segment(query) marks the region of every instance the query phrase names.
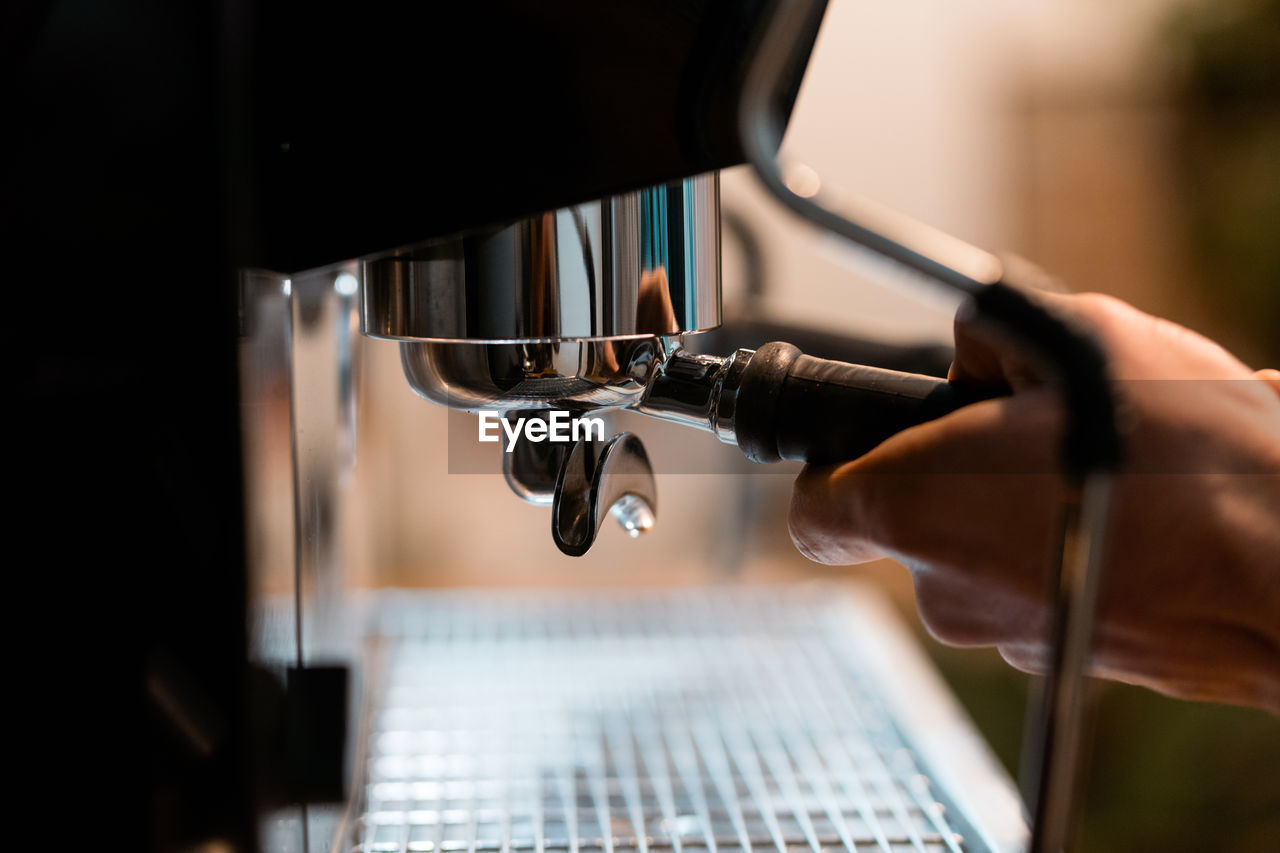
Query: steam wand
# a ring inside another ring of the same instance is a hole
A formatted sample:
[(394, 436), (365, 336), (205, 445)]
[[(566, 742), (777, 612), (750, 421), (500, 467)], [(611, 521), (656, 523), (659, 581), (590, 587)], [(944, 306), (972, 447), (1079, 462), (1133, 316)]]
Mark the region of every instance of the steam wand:
[(1067, 847), (1074, 814), (1084, 712), (1083, 679), (1090, 649), (1111, 495), (1111, 475), (1119, 466), (1121, 450), (1105, 356), (1091, 337), (1071, 325), (1017, 286), (1014, 272), (994, 256), (906, 218), (861, 203), (838, 213), (789, 188), (775, 158), (786, 123), (771, 105), (788, 68), (801, 58), (800, 47), (825, 10), (824, 0), (778, 1), (762, 19), (744, 79), (739, 108), (739, 134), (747, 157), (767, 189), (789, 209), (821, 227), (893, 261), (907, 271), (970, 294), (979, 313), (1024, 346), (1058, 376), (1069, 416), (1063, 451), (1069, 490), (1063, 504), (1061, 563), (1057, 566), (1052, 611), (1052, 658), (1040, 709), (1038, 754), (1031, 756), (1037, 766), (1030, 845), (1031, 853), (1057, 853)]

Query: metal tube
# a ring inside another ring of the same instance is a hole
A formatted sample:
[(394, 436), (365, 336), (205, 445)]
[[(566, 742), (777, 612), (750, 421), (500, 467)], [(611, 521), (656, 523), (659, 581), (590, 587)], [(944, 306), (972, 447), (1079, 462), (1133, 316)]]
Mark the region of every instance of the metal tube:
[(825, 5), (819, 2), (777, 3), (758, 29), (759, 42), (748, 66), (739, 107), (740, 137), (748, 158), (765, 187), (784, 205), (811, 222), (897, 263), (900, 267), (976, 297), (983, 311), (1004, 313), (997, 321), (1009, 328), (1015, 315), (1053, 333), (1058, 349), (1048, 340), (1032, 340), (1035, 333), (1010, 327), (1008, 331), (1059, 370), (1072, 416), (1065, 444), (1068, 460), (1084, 487), (1078, 519), (1068, 517), (1065, 549), (1052, 604), (1054, 658), (1047, 688), (1032, 846), (1033, 853), (1058, 853), (1066, 842), (1074, 806), (1080, 732), (1084, 712), (1081, 694), (1090, 645), (1109, 506), (1109, 478), (1104, 473), (1118, 466), (1118, 445), (1111, 394), (1101, 360), (1090, 343), (1057, 324), (1051, 314), (1001, 286), (1007, 273), (998, 258), (902, 216), (890, 215), (867, 204), (844, 205), (837, 212), (790, 188), (775, 157), (786, 124), (773, 110), (771, 100), (791, 56), (803, 42), (801, 35)]

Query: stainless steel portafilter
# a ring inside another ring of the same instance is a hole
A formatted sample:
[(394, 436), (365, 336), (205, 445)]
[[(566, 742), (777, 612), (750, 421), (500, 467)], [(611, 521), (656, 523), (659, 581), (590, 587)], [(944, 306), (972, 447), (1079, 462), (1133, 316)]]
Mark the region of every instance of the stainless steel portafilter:
[[(551, 212), (364, 261), (362, 272), (362, 329), (369, 336), (399, 340), (404, 373), (413, 390), (429, 400), (459, 410), (546, 419), (556, 410), (578, 415), (614, 409), (628, 409), (709, 432), (760, 463), (789, 459), (824, 462), (855, 458), (902, 428), (945, 414), (975, 397), (941, 379), (813, 358), (782, 342), (720, 356), (691, 353), (685, 337), (719, 326), (721, 310), (718, 176), (710, 174)], [(506, 478), (520, 498), (552, 506), (554, 540), (564, 553), (580, 555), (590, 547), (605, 516), (611, 514), (634, 536), (653, 526), (657, 504), (652, 470), (642, 442), (625, 432), (610, 438), (584, 437), (574, 442), (522, 442), (503, 456)]]

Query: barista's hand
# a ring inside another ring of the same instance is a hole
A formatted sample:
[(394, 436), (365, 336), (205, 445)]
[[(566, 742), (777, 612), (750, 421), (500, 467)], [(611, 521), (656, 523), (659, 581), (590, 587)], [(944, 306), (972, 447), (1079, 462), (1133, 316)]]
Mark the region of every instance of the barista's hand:
[[(1106, 350), (1128, 410), (1126, 473), (1118, 477), (1092, 664), (1092, 674), (1148, 686), (1170, 695), (1264, 707), (1280, 714), (1280, 371), (1251, 371), (1218, 345), (1179, 326), (1150, 316), (1110, 297), (1082, 295), (1050, 297), (1092, 329)], [(1061, 479), (1055, 472), (1063, 419), (1055, 392), (1038, 385), (1027, 362), (987, 327), (964, 316), (957, 317), (953, 381), (1010, 389), (1011, 396), (982, 402), (896, 435), (855, 462), (806, 469), (797, 480), (790, 515), (792, 538), (804, 555), (827, 564), (851, 564), (891, 555), (912, 570), (920, 615), (936, 638), (955, 645), (996, 645), (1005, 659), (1019, 669), (1042, 672), (1046, 658), (1046, 569), (1052, 557)]]

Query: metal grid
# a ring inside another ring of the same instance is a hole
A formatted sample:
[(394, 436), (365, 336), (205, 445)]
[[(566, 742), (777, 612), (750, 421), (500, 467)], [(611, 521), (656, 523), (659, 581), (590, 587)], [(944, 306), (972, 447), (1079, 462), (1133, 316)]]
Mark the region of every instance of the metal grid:
[(949, 825), (943, 807), (877, 698), (866, 689), (841, 621), (849, 614), (822, 596), (764, 591), (572, 596), (419, 596), (379, 610), (375, 633), (393, 638), (381, 697), (370, 718), (362, 816), (353, 825), (357, 853), (557, 851), (603, 853), (837, 853), (971, 850)]

